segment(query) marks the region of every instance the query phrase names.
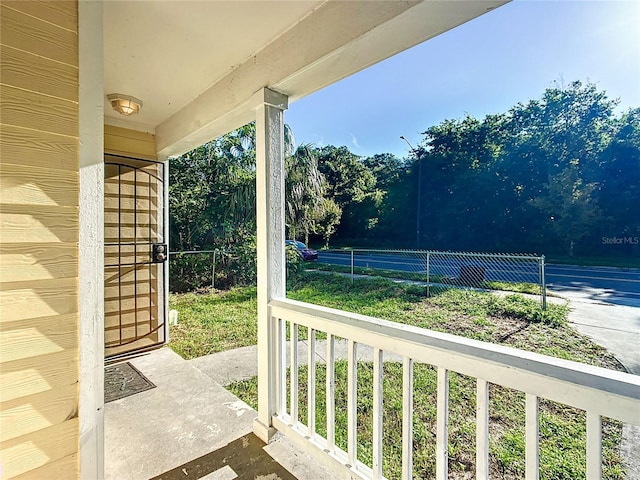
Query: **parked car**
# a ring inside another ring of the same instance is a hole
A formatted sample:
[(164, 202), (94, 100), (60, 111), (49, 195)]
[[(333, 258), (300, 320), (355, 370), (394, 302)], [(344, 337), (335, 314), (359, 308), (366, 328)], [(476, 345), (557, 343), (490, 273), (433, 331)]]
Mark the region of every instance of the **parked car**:
[(297, 252), (304, 261), (312, 261), (318, 259), (318, 251), (308, 248), (307, 245), (301, 242), (293, 240), (285, 240), (286, 247), (291, 246), (295, 248)]

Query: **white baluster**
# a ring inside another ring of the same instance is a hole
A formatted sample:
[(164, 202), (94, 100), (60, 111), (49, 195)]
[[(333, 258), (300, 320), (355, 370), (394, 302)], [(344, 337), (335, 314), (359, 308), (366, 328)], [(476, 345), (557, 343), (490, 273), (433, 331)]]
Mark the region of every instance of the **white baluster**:
[(334, 454), (335, 440), (335, 338), (332, 334), (327, 334), (326, 374), (326, 406), (327, 428), (327, 451)]
[(374, 352), (373, 371), (373, 476), (374, 480), (382, 479), (382, 462), (383, 440), (383, 350), (375, 348)]
[(526, 480), (539, 480), (539, 399), (536, 395), (526, 394), (526, 416), (525, 449), (526, 467), (525, 476)]
[(299, 420), (298, 405), (299, 379), (298, 378), (299, 369), (298, 352), (298, 325), (292, 321), (290, 324), (290, 406), (291, 422), (294, 427), (297, 426)]
[(444, 367), (438, 367), (437, 396), (437, 426), (436, 449), (436, 478), (439, 480), (446, 480), (448, 475), (448, 425), (449, 373)]
[(276, 412), (281, 415), (286, 411), (286, 321), (278, 318), (276, 320), (276, 333), (277, 343), (276, 354), (277, 370), (278, 374), (276, 379), (278, 383), (277, 392), (277, 407)]
[(413, 476), (413, 361), (407, 357), (403, 357), (403, 430), (402, 453), (402, 480), (412, 480)]
[(602, 477), (602, 438), (601, 417), (596, 413), (587, 410), (587, 464), (586, 466), (587, 480), (600, 480)]
[(348, 437), (348, 462), (354, 469), (357, 465), (357, 343), (350, 340), (348, 346), (348, 393), (347, 397), (348, 405), (348, 427), (347, 431)]
[(476, 398), (476, 480), (489, 480), (489, 385), (487, 381), (481, 379), (477, 379)]
[(316, 403), (315, 384), (316, 375), (315, 368), (316, 360), (315, 356), (316, 350), (316, 332), (313, 328), (308, 328), (308, 402), (307, 400), (308, 408), (308, 437), (313, 438), (315, 434)]

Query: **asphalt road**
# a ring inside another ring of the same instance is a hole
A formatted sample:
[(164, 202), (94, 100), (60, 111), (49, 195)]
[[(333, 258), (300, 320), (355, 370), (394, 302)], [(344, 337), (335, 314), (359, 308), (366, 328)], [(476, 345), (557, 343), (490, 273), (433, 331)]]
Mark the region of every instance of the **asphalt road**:
[[(591, 301), (634, 307), (640, 307), (640, 269), (624, 269), (605, 267), (588, 267), (547, 264), (545, 270), (547, 288), (553, 292), (576, 299), (581, 298)], [(485, 278), (489, 280), (502, 280), (537, 283), (539, 276), (539, 270), (535, 262), (530, 262), (476, 258), (441, 257), (437, 256), (430, 258), (429, 270), (431, 274), (458, 277), (462, 266), (467, 265), (483, 266)], [(409, 272), (426, 273), (426, 262), (424, 257), (418, 257), (409, 252), (389, 254), (381, 253), (354, 254), (354, 266)], [(351, 265), (351, 256), (349, 252), (342, 253), (335, 252), (320, 252), (318, 262), (339, 265)]]
[(640, 307), (640, 269), (622, 269), (606, 267), (585, 267), (566, 265), (547, 265), (547, 286), (549, 290), (575, 299), (582, 298), (611, 304), (635, 307)]

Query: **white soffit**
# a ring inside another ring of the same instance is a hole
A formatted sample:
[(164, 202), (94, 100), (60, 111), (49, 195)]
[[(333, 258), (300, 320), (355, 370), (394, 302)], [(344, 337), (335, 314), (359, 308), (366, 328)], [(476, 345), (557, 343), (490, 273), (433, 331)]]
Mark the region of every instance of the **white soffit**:
[(177, 0), (166, 1), (112, 0), (104, 2), (104, 23), (105, 95), (112, 93), (120, 93), (137, 97), (144, 102), (139, 114), (129, 117), (120, 116), (109, 107), (104, 109), (108, 123), (153, 133), (156, 126), (192, 101), (209, 87), (280, 35), (320, 4), (321, 0), (299, 1), (216, 1), (201, 1)]
[(363, 0), (318, 1), (231, 1), (105, 2), (105, 93), (121, 93), (136, 96), (145, 103), (139, 115), (124, 118), (105, 108), (107, 123), (154, 133), (160, 158), (181, 154), (253, 119), (251, 100), (253, 94), (265, 86), (286, 94), (293, 101), (485, 13), (509, 0)]

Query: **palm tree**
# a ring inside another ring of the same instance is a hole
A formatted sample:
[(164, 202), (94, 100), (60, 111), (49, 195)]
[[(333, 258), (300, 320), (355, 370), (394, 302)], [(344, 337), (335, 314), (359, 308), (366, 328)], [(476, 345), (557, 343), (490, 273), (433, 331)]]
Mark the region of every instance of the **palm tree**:
[(285, 196), (286, 222), (289, 227), (289, 236), (294, 239), (304, 234), (304, 238), (308, 243), (308, 237), (313, 225), (313, 221), (326, 189), (324, 177), (318, 169), (318, 163), (315, 151), (310, 145), (300, 145), (293, 154), (285, 159)]

